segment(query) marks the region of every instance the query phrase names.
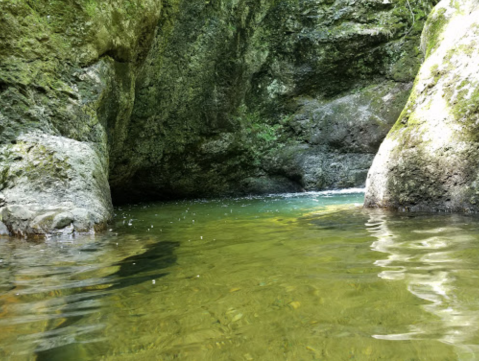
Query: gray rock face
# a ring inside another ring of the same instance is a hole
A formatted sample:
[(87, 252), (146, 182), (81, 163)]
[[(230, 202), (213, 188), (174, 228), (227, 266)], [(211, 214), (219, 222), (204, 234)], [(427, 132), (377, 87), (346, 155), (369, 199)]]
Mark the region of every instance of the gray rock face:
[(441, 1), (432, 13), (424, 30), (422, 46), (427, 58), (418, 75), (409, 101), (397, 122), (381, 146), (368, 176), (365, 206), (372, 207), (385, 207), (411, 210), (456, 211), (479, 211), (479, 119), (478, 115), (479, 93), (479, 5), (476, 1), (466, 0), (459, 2)]
[(411, 83), (386, 82), (379, 85), (373, 85), (356, 93), (351, 94), (328, 101), (322, 101), (307, 99), (300, 99), (301, 107), (295, 114), (289, 124), (293, 131), (296, 138), (304, 140), (302, 145), (287, 147), (281, 151), (267, 164), (266, 168), (269, 173), (283, 174), (292, 179), (296, 179), (305, 190), (317, 190), (335, 188), (360, 187), (364, 186), (367, 173), (381, 142), (399, 115), (412, 87)]
[(272, 189), (288, 191), (292, 188), (313, 190), (364, 184), (367, 171), (378, 147), (406, 103), (414, 77), (422, 60), (419, 48), (419, 35), (432, 2), (425, 1), (414, 3), (412, 15), (406, 2), (293, 0), (251, 2), (250, 0), (209, 2), (183, 1), (164, 10), (165, 26), (160, 28), (137, 81), (135, 103), (127, 137), (110, 159), (110, 183), (115, 201), (159, 198), (202, 196), (256, 192)]
[(112, 215), (111, 188), (114, 200), (120, 201), (246, 193), (308, 190), (361, 185), (374, 153), (405, 102), (422, 57), (418, 50), (420, 31), (434, 0), (418, 2), (407, 8), (407, 2), (324, 0), (218, 0), (159, 0), (102, 2), (89, 0), (37, 1), (0, 1), (0, 202), (2, 221), (11, 233), (21, 236), (66, 233), (93, 232), (104, 227)]
[(109, 143), (121, 140), (125, 119), (129, 119), (133, 104), (135, 72), (151, 43), (160, 11), (160, 4), (155, 0), (146, 0), (138, 7), (130, 1), (103, 2), (81, 1), (56, 1), (40, 0), (34, 1), (0, 1), (0, 202), (2, 222), (12, 234), (19, 236), (40, 236), (50, 233), (63, 233), (74, 234), (102, 230), (112, 215), (112, 206), (108, 179)]
[(99, 230), (105, 226), (105, 220), (111, 213), (111, 201), (106, 168), (96, 151), (86, 143), (63, 137), (42, 134), (28, 133), (17, 138), (16, 144), (2, 147), (0, 153), (2, 160), (2, 181), (3, 187), (1, 196), (4, 201), (2, 212), (2, 220), (12, 234), (20, 236), (29, 235), (42, 235), (49, 232), (73, 233)]

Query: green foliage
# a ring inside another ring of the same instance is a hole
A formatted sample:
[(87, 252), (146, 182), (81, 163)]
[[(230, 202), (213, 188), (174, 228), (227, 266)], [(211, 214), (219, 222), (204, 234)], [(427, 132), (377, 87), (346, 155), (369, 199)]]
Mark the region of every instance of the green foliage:
[(257, 111), (249, 112), (245, 106), (239, 107), (239, 113), (236, 119), (240, 125), (241, 129), (243, 146), (247, 152), (253, 159), (253, 164), (257, 166), (261, 165), (261, 160), (283, 148), (289, 143), (285, 126), (290, 118), (286, 118), (278, 122), (264, 117)]
[(394, 3), (394, 8), (392, 12), (392, 16), (389, 20), (389, 24), (386, 25), (393, 36), (395, 34), (400, 35), (417, 35), (421, 33), (425, 22), (429, 13), (436, 2), (432, 0), (399, 0)]
[(90, 18), (94, 18), (97, 12), (98, 12), (96, 3), (94, 0), (90, 0), (85, 3), (85, 10), (88, 15)]

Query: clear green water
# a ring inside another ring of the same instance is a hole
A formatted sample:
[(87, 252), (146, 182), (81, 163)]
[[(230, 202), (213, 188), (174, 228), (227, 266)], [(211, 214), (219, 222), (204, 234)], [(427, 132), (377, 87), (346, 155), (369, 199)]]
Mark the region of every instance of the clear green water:
[(6, 239), (0, 240), (0, 360), (7, 360), (307, 360), (479, 360), (479, 219), (471, 216), (394, 214), (361, 209), (363, 194), (306, 194), (210, 201), (190, 201), (118, 208), (113, 230), (104, 235), (71, 240), (52, 239), (37, 243)]

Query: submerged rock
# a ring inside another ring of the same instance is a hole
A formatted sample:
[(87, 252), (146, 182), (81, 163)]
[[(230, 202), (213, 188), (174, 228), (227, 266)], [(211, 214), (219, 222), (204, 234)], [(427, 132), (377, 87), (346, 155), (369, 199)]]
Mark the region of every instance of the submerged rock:
[(479, 5), (476, 1), (466, 0), (461, 2), (441, 1), (432, 13), (423, 32), (422, 47), (427, 57), (418, 75), (409, 101), (395, 125), (381, 146), (368, 176), (365, 205), (371, 207), (385, 207), (411, 210), (456, 211), (479, 211), (479, 205), (479, 65)]

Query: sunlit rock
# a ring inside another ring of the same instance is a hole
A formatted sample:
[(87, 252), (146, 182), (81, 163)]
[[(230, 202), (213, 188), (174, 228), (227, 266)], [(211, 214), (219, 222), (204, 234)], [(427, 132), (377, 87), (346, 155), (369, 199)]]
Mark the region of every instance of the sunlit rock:
[(477, 40), (479, 33), (479, 8), (476, 1), (464, 1), (460, 2), (441, 1), (430, 16), (423, 33), (422, 46), (427, 58), (418, 75), (409, 101), (395, 125), (381, 146), (368, 176), (365, 205), (370, 207), (377, 206), (413, 210), (460, 211), (471, 211), (476, 212), (479, 208), (479, 119), (478, 115), (479, 93), (479, 44)]

